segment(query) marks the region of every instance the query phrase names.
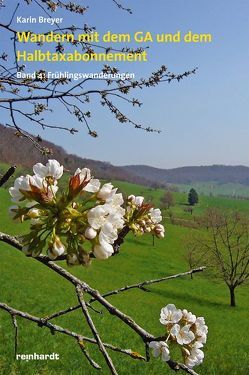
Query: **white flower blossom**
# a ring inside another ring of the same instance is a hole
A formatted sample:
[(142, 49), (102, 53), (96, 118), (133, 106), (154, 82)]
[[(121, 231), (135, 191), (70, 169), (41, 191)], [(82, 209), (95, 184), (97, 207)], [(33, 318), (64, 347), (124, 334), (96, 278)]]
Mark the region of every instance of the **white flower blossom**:
[(177, 323), (181, 320), (182, 316), (182, 312), (181, 310), (176, 308), (174, 304), (168, 304), (168, 305), (161, 309), (160, 320), (161, 324), (165, 325)]
[(116, 194), (111, 201), (109, 201), (103, 205), (99, 205), (89, 210), (87, 215), (90, 226), (96, 230), (99, 230), (106, 222), (110, 222), (115, 229), (119, 229), (123, 227), (124, 223), (123, 216), (125, 214), (125, 210), (119, 205), (122, 204), (123, 200), (122, 194)]
[(183, 319), (185, 319), (188, 323), (193, 324), (196, 322), (196, 316), (190, 312), (189, 312), (185, 309), (182, 310), (183, 315)]
[(41, 164), (43, 163), (38, 163), (33, 166), (33, 170), (35, 174), (36, 175), (42, 178), (51, 177), (52, 177), (56, 180), (60, 179), (62, 177), (63, 173), (63, 167), (57, 160), (51, 159), (46, 163), (46, 165)]
[(103, 200), (107, 200), (111, 195), (113, 190), (113, 185), (111, 183), (107, 183), (103, 185), (100, 189), (97, 195), (97, 197)]
[[(23, 239), (23, 251), (34, 256), (39, 256), (48, 243), (48, 255), (52, 260), (65, 253), (68, 264), (81, 264), (86, 265), (90, 263), (91, 254), (94, 253), (96, 258), (105, 259), (113, 254), (113, 245), (118, 237), (121, 230), (126, 226), (136, 234), (142, 234), (148, 231), (160, 237), (164, 237), (164, 227), (158, 223), (161, 210), (150, 210), (151, 205), (144, 203), (144, 196), (130, 196), (127, 207), (123, 208), (124, 202), (123, 195), (110, 183), (106, 183), (101, 187), (100, 180), (92, 178), (90, 169), (86, 168), (76, 170), (74, 175), (69, 178), (67, 190), (63, 192), (55, 198), (58, 188), (58, 180), (63, 176), (63, 167), (58, 161), (50, 159), (45, 165), (38, 163), (33, 166), (34, 175), (21, 176), (15, 180), (14, 186), (9, 189), (12, 200), (19, 205), (10, 207), (10, 213), (14, 219), (16, 215), (20, 221), (29, 220), (30, 226), (30, 232)], [(84, 194), (80, 194), (82, 190), (93, 194), (90, 199)], [(85, 251), (91, 246), (90, 254)], [(65, 245), (61, 242), (60, 237), (65, 241)], [(71, 253), (66, 253), (66, 247)], [(72, 242), (72, 236), (76, 238)]]
[(128, 197), (128, 201), (130, 201), (135, 205), (138, 207), (139, 207), (143, 204), (144, 200), (144, 197), (143, 196), (139, 196), (129, 195)]
[(190, 325), (186, 325), (182, 327), (178, 324), (174, 324), (170, 331), (170, 333), (176, 340), (180, 345), (188, 344), (195, 339), (195, 337), (194, 333), (190, 330)]
[(203, 317), (198, 317), (195, 322), (196, 330), (197, 335), (207, 334), (208, 332), (208, 328)]
[(118, 212), (111, 212), (108, 217), (108, 222), (112, 224), (113, 228), (118, 229), (122, 229), (124, 225), (124, 219), (122, 215)]
[(120, 193), (113, 195), (107, 199), (105, 204), (104, 207), (105, 207), (109, 210), (107, 211), (111, 211), (116, 214), (123, 216), (125, 215), (125, 209), (122, 207), (121, 207), (124, 202), (123, 197), (124, 196)]
[(99, 234), (99, 240), (100, 244), (107, 242), (111, 244), (115, 243), (114, 242), (117, 238), (118, 237), (117, 232), (110, 222), (106, 222), (101, 228), (101, 230)]
[(112, 194), (109, 198), (106, 199), (106, 204), (108, 204), (113, 207), (117, 207), (122, 205), (124, 202), (123, 196), (122, 193), (114, 193), (116, 194)]
[(30, 180), (31, 176), (29, 175), (24, 176), (26, 177), (22, 176), (18, 177), (15, 181), (13, 187), (9, 188), (9, 192), (12, 198), (13, 203), (14, 202), (18, 202), (24, 197), (20, 190), (30, 191), (31, 189), (30, 184)]
[(144, 197), (142, 196), (136, 196), (135, 199), (135, 205), (140, 207), (140, 205), (141, 207), (144, 201)]
[(197, 337), (197, 341), (203, 344), (205, 344), (207, 341), (207, 334), (203, 334), (201, 335), (200, 335)]
[(83, 191), (86, 191), (91, 193), (95, 193), (99, 191), (101, 183), (100, 182), (98, 179), (91, 179), (87, 185), (83, 188)]
[[(30, 176), (29, 180), (29, 184), (36, 187), (41, 190), (45, 188), (43, 187), (47, 187), (47, 184), (41, 176), (35, 175), (34, 176)], [(29, 191), (31, 188), (30, 186), (30, 188)]]
[(114, 250), (113, 249), (112, 245), (104, 241), (102, 241), (101, 245), (95, 245), (93, 250), (94, 254), (97, 259), (106, 259), (110, 257), (112, 255)]
[[(25, 199), (29, 199), (25, 197), (22, 191), (30, 192), (35, 188), (39, 189), (42, 192), (51, 192), (53, 196), (54, 195), (55, 195), (58, 189), (58, 187), (54, 185), (48, 186), (47, 182), (41, 176), (37, 175), (32, 176), (28, 175), (24, 176), (26, 177), (22, 176), (20, 177), (15, 180), (14, 187), (11, 187), (9, 190), (13, 202), (19, 202), (25, 198)], [(36, 203), (31, 197), (30, 199), (32, 199), (31, 204), (32, 206)]]
[(168, 346), (166, 342), (162, 341), (156, 342), (158, 341), (153, 341), (149, 343), (149, 347), (152, 349), (152, 353), (154, 357), (158, 357), (161, 356), (162, 361), (164, 361), (166, 362), (170, 360), (170, 354)]
[(150, 217), (153, 223), (156, 224), (160, 223), (162, 220), (161, 210), (157, 208), (158, 209), (151, 208), (149, 214)]
[(106, 217), (108, 214), (107, 210), (101, 205), (99, 205), (89, 210), (87, 215), (88, 221), (92, 228), (93, 228), (96, 230), (100, 229), (104, 224), (106, 220)]
[(192, 345), (191, 346), (190, 355), (188, 356), (187, 357), (185, 361), (186, 365), (191, 368), (202, 363), (204, 358), (204, 354), (202, 350), (199, 349), (203, 347), (202, 343), (196, 342)]
[(198, 317), (195, 322), (195, 333), (197, 337), (197, 341), (199, 341), (201, 343), (206, 343), (207, 338), (208, 328), (203, 317)]

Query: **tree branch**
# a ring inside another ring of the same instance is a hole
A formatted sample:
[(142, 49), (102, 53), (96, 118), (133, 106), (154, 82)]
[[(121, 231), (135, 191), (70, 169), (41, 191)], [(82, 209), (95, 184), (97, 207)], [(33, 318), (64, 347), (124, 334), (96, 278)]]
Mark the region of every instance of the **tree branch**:
[[(180, 277), (191, 275), (198, 272), (202, 272), (206, 267), (205, 266), (201, 267), (195, 268), (189, 271), (169, 276), (158, 279), (151, 280), (147, 280), (140, 283), (127, 286), (111, 291), (102, 294), (102, 297), (106, 297), (105, 298), (109, 296), (118, 294), (118, 293), (132, 289), (138, 288), (142, 290), (144, 290), (143, 286), (170, 280)], [(49, 315), (43, 319), (50, 320), (56, 318), (60, 316), (65, 315), (69, 313), (79, 309), (82, 306), (79, 304)], [(96, 301), (96, 299), (92, 298), (86, 306), (90, 307), (90, 304)], [(100, 312), (98, 311), (98, 313), (102, 313)]]
[[(33, 258), (43, 264), (67, 280), (75, 286), (82, 310), (90, 326), (90, 318), (85, 301), (81, 297), (81, 293), (87, 293), (95, 300), (105, 307), (110, 314), (115, 316), (118, 318), (140, 336), (144, 343), (148, 343), (152, 341), (159, 341), (164, 339), (166, 337), (155, 337), (140, 326), (129, 316), (124, 313), (110, 303), (101, 295), (99, 291), (92, 288), (85, 282), (79, 279), (57, 264), (48, 259), (48, 257), (41, 255), (37, 256), (39, 257)], [(36, 322), (51, 329), (53, 332), (54, 326), (56, 331), (75, 337), (79, 342), (79, 335), (63, 328), (52, 324), (47, 319), (40, 319), (13, 309), (2, 303), (0, 303), (0, 308), (10, 311), (14, 314)], [(2, 233), (0, 233), (0, 240), (7, 242), (16, 248), (20, 251), (20, 245), (16, 239)], [(197, 373), (188, 371), (192, 371), (186, 366), (180, 363), (174, 362), (176, 364), (174, 370), (178, 371), (180, 369), (191, 374), (195, 374)], [(91, 328), (96, 338), (98, 334), (94, 325), (94, 323)], [(108, 364), (113, 374), (117, 374), (115, 368), (111, 369), (111, 365), (109, 362)], [(193, 271), (195, 272), (201, 272), (204, 268), (200, 267), (201, 268)], [(167, 362), (168, 366), (172, 368), (172, 361)], [(101, 343), (96, 339), (94, 342), (101, 346)], [(133, 357), (137, 354), (133, 352)], [(190, 274), (191, 270), (186, 273)]]
[[(91, 338), (86, 337), (62, 327), (51, 323), (42, 318), (37, 317), (28, 313), (18, 310), (4, 303), (0, 303), (0, 309), (1, 309), (7, 312), (12, 316), (18, 316), (26, 320), (36, 323), (39, 327), (43, 327), (47, 328), (52, 332), (57, 332), (71, 337), (79, 341), (84, 341), (93, 344), (97, 345), (96, 340)], [(129, 356), (134, 359), (138, 359), (145, 360), (144, 356), (134, 354), (136, 353), (129, 349), (123, 349), (107, 343), (103, 343), (104, 346), (109, 349)]]
[(111, 374), (115, 375), (119, 375), (118, 374), (110, 357), (104, 346), (102, 341), (97, 330), (89, 313), (85, 302), (84, 299), (83, 293), (84, 293), (83, 289), (78, 285), (76, 287), (76, 293), (84, 315), (89, 326), (94, 336), (100, 351), (102, 354), (109, 368), (110, 368)]
[(15, 335), (14, 344), (14, 358), (16, 358), (17, 351), (18, 345), (18, 326), (16, 316), (17, 315), (11, 314), (13, 326), (14, 326)]
[[(195, 268), (189, 271), (173, 275), (160, 278), (156, 279), (148, 280), (135, 284), (125, 286), (121, 288), (105, 293), (101, 296), (106, 297), (113, 295), (132, 289), (138, 288), (143, 290), (145, 286), (170, 280), (189, 275), (191, 275), (195, 273), (202, 272), (206, 267), (204, 266), (202, 267)], [(90, 303), (95, 301), (95, 299), (92, 299), (89, 301)]]
[(6, 173), (1, 177), (0, 182), (0, 187), (4, 185), (10, 178), (15, 172), (16, 168), (16, 166), (11, 166), (13, 167), (10, 167)]

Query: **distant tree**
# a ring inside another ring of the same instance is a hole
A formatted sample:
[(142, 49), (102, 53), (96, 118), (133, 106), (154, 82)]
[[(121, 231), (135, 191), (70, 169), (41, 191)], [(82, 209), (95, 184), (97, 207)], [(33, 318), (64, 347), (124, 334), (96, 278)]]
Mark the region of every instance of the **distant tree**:
[(207, 212), (200, 218), (199, 223), (202, 231), (191, 236), (186, 243), (188, 250), (188, 260), (190, 265), (204, 264), (209, 267), (210, 275), (223, 281), (228, 287), (230, 295), (230, 306), (236, 306), (235, 295), (235, 289), (240, 286), (244, 285), (249, 282), (249, 218), (236, 212), (229, 214), (223, 212), (217, 209), (212, 208), (207, 210)]
[(191, 188), (188, 195), (188, 201), (189, 205), (193, 206), (194, 205), (198, 203), (198, 194), (194, 188)]
[(162, 196), (160, 200), (163, 208), (169, 209), (171, 207), (175, 205), (175, 202), (174, 197), (172, 193), (173, 192), (167, 191), (166, 191), (163, 196)]

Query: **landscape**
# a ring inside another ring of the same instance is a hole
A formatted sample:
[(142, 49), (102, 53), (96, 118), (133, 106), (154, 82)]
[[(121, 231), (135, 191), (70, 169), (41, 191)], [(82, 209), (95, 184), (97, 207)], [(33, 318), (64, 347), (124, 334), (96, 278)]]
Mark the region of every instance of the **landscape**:
[[(187, 258), (188, 250), (185, 243), (185, 238), (200, 230), (195, 224), (208, 208), (218, 208), (225, 212), (235, 211), (249, 215), (249, 200), (211, 194), (199, 194), (199, 202), (194, 206), (192, 214), (188, 209), (188, 195), (180, 190), (180, 184), (175, 185), (171, 191), (174, 201), (171, 208), (163, 208), (162, 198), (168, 190), (168, 185), (155, 185), (155, 180), (144, 179), (144, 185), (130, 182), (132, 178), (139, 180), (140, 176), (124, 173), (124, 181), (113, 178), (118, 169), (105, 163), (105, 169), (100, 170), (103, 163), (84, 160), (75, 157), (80, 167), (92, 165), (94, 175), (101, 171), (103, 181), (112, 181), (126, 197), (130, 194), (141, 195), (157, 207), (161, 207), (166, 231), (164, 240), (155, 239), (153, 244), (151, 236), (135, 237), (129, 235), (118, 256), (106, 261), (95, 261), (89, 268), (81, 267), (69, 268), (70, 272), (88, 282), (103, 293), (126, 285), (176, 274), (189, 270), (190, 266)], [(160, 334), (159, 316), (161, 307), (169, 303), (173, 303), (180, 307), (188, 306), (189, 310), (200, 316), (204, 316), (209, 328), (208, 340), (205, 350), (205, 360), (198, 370), (203, 374), (211, 375), (244, 374), (249, 365), (247, 327), (247, 322), (249, 303), (247, 286), (236, 289), (236, 308), (229, 306), (229, 292), (224, 282), (212, 278), (208, 267), (204, 272), (195, 274), (192, 279), (188, 276), (149, 286), (148, 291), (132, 290), (108, 298), (112, 303), (141, 323), (150, 331)], [(70, 287), (58, 276), (33, 260), (27, 258), (6, 244), (1, 243), (1, 299), (23, 311), (28, 311), (38, 316), (46, 316), (56, 311), (75, 304)], [(25, 374), (29, 373), (42, 374), (82, 374), (82, 370), (88, 374), (94, 374), (95, 370), (85, 362), (81, 352), (74, 344), (70, 337), (63, 337), (58, 334), (52, 335), (46, 330), (23, 320), (19, 324), (18, 352), (24, 353), (32, 351), (38, 352), (60, 353), (60, 361), (23, 361), (19, 363), (14, 360), (14, 333), (10, 316), (0, 311), (1, 320), (0, 331), (0, 342), (4, 343), (0, 348), (0, 372), (6, 374)], [(11, 165), (2, 160), (1, 169), (2, 176), (17, 160), (18, 167), (15, 174), (1, 190), (0, 211), (1, 231), (14, 235), (22, 234), (26, 225), (20, 224), (13, 225), (8, 213), (8, 208), (11, 204), (8, 189), (13, 183), (14, 178), (30, 171), (30, 166), (18, 163), (25, 160), (21, 145), (26, 140), (18, 139), (21, 147), (16, 146)], [(105, 341), (143, 353), (143, 346), (130, 330), (119, 321), (111, 319), (105, 311), (102, 315), (96, 313), (94, 317)], [(114, 353), (113, 358), (118, 365), (120, 374), (134, 373), (139, 374), (149, 374), (162, 373), (162, 362), (154, 359), (149, 365), (143, 361), (131, 361), (120, 353)], [(55, 323), (70, 327), (75, 330), (82, 330), (82, 320), (80, 312), (76, 311), (67, 316), (54, 319)], [(50, 143), (56, 154), (61, 153), (61, 160), (75, 159), (56, 146)], [(1, 137), (1, 151), (8, 143), (9, 129), (1, 128), (1, 132), (8, 135)], [(98, 362), (102, 364), (103, 360), (94, 347), (90, 349)], [(39, 159), (39, 152), (33, 151), (32, 163)], [(89, 335), (89, 328), (85, 325), (84, 334)], [(199, 181), (190, 181), (194, 185), (198, 185)], [(94, 308), (102, 310), (96, 302)]]

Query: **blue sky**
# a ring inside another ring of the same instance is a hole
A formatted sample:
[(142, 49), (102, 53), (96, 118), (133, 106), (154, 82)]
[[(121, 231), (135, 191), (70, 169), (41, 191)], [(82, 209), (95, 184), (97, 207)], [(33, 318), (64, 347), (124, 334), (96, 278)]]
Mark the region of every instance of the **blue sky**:
[[(91, 126), (100, 134), (96, 140), (89, 137), (84, 129), (75, 136), (52, 131), (40, 132), (42, 136), (64, 147), (68, 152), (77, 154), (83, 157), (107, 161), (116, 165), (133, 164), (146, 164), (158, 167), (167, 168), (189, 165), (228, 164), (236, 165), (240, 164), (249, 165), (249, 114), (248, 107), (249, 99), (248, 80), (249, 44), (249, 2), (245, 0), (212, 0), (208, 1), (192, 0), (156, 0), (152, 1), (140, 0), (124, 0), (123, 4), (133, 9), (133, 15), (123, 12), (114, 6), (111, 0), (87, 0), (83, 2), (90, 7), (85, 15), (65, 19), (63, 26), (86, 23), (95, 26), (100, 33), (110, 30), (117, 33), (132, 33), (136, 31), (150, 31), (154, 34), (159, 33), (174, 33), (178, 30), (184, 33), (190, 30), (196, 33), (211, 33), (214, 39), (210, 44), (151, 44), (148, 53), (149, 59), (148, 63), (123, 63), (117, 64), (121, 71), (135, 72), (137, 78), (148, 75), (163, 63), (171, 72), (180, 73), (198, 66), (198, 73), (178, 83), (163, 83), (157, 87), (133, 92), (131, 97), (137, 97), (144, 103), (140, 109), (119, 104), (134, 121), (163, 130), (160, 135), (146, 133), (118, 123), (109, 112), (93, 101), (91, 108), (93, 112)], [(97, 63), (52, 64), (47, 66), (49, 70), (88, 71), (99, 71), (102, 67)], [(65, 114), (60, 112), (56, 119), (57, 123), (76, 127), (80, 129), (80, 125)], [(38, 7), (30, 12), (31, 7), (23, 5), (18, 14), (26, 17), (44, 15)], [(11, 1), (11, 5), (0, 11), (0, 18), (7, 18), (17, 1)], [(44, 30), (41, 25), (24, 25), (23, 29), (31, 28), (38, 33)], [(1, 41), (1, 50), (10, 48), (6, 41)], [(26, 66), (32, 71), (35, 63)], [(32, 131), (32, 127), (27, 124), (27, 130)]]

